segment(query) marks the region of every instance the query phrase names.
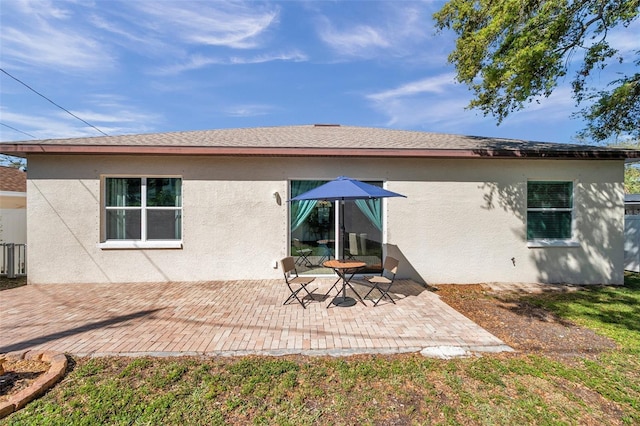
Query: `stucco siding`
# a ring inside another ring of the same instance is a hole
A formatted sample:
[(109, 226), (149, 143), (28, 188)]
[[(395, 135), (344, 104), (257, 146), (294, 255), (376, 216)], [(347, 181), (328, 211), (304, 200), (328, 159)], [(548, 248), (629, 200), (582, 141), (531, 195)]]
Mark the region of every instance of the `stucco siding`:
[[(79, 282), (131, 282), (233, 280), (282, 277), (275, 263), (288, 253), (288, 180), (293, 179), (332, 179), (339, 175), (386, 181), (386, 187), (408, 197), (385, 200), (384, 242), (388, 253), (401, 257), (400, 275), (429, 283), (528, 282), (623, 283), (623, 161), (527, 160), (478, 159), (474, 160), (305, 158), (104, 156), (29, 155), (28, 198), (29, 281), (33, 283)], [(103, 232), (101, 225), (101, 177), (108, 175), (170, 175), (183, 177), (183, 247), (179, 249), (107, 250), (99, 247)], [(575, 218), (578, 247), (527, 248), (526, 238), (526, 179), (574, 180), (575, 184)]]
[[(400, 174), (388, 185), (389, 189), (406, 194), (408, 209), (404, 210), (401, 201), (390, 201), (387, 219), (388, 239), (396, 255), (404, 256), (413, 268), (412, 277), (431, 283), (524, 282), (559, 282), (591, 284), (600, 283), (622, 284), (623, 280), (623, 168), (621, 162), (607, 162), (524, 160), (460, 160), (449, 162), (444, 161), (431, 163), (417, 162), (411, 168), (407, 161)], [(574, 182), (575, 237), (578, 247), (557, 247), (529, 248), (526, 239), (526, 196), (527, 180), (569, 180)]]

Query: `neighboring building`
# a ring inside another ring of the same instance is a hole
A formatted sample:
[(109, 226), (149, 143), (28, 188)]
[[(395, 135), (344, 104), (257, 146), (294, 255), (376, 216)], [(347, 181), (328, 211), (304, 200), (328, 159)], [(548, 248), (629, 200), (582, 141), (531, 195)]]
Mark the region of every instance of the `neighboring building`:
[(625, 270), (636, 272), (640, 272), (640, 194), (625, 194), (625, 240), (624, 251), (625, 259), (624, 266)]
[(640, 194), (625, 194), (625, 215), (640, 215)]
[(345, 223), (350, 251), (354, 251), (375, 270), (387, 254), (400, 258), (399, 276), (427, 283), (548, 282), (621, 284), (623, 280), (624, 204), (623, 167), (626, 160), (639, 158), (639, 151), (383, 129), (323, 125), (314, 125), (17, 142), (0, 144), (3, 153), (28, 157), (28, 192), (29, 283), (88, 282), (140, 282), (269, 279), (282, 277), (276, 262), (301, 246), (313, 249), (311, 266), (301, 265), (306, 273), (317, 274), (327, 272), (316, 265), (324, 253), (339, 252), (335, 203), (289, 204), (287, 199), (340, 175), (368, 181), (407, 196), (345, 206)]
[(0, 166), (0, 243), (14, 243), (25, 244), (27, 236), (27, 226), (26, 222), (27, 212), (27, 195), (26, 191), (27, 181), (27, 173), (20, 169), (11, 167)]

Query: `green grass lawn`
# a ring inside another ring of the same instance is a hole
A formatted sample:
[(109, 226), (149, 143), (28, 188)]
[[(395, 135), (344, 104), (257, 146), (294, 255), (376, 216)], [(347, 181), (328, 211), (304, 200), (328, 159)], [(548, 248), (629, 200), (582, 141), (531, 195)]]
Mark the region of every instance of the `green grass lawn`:
[(448, 360), (427, 359), (417, 355), (387, 356), (362, 356), (345, 358), (265, 357), (226, 358), (113, 358), (73, 359), (73, 370), (50, 392), (0, 423), (15, 425), (83, 425), (106, 424), (126, 425), (307, 424), (391, 424), (512, 425), (516, 424), (567, 425), (600, 424), (640, 424), (640, 275), (627, 275), (625, 287), (595, 287), (585, 291), (529, 297), (531, 301), (616, 340), (620, 348), (593, 358), (552, 358), (530, 355), (496, 354), (475, 358)]

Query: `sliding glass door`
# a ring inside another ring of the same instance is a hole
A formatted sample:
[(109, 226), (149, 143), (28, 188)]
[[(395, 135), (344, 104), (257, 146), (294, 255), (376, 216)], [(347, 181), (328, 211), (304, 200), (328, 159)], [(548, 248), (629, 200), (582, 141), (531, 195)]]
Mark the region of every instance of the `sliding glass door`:
[[(382, 200), (344, 201), (344, 224), (345, 230), (344, 245), (340, 238), (340, 201), (335, 202), (319, 200), (295, 201), (290, 203), (290, 253), (295, 258), (299, 273), (310, 274), (331, 274), (332, 270), (323, 267), (322, 262), (334, 258), (351, 258), (367, 263), (367, 268), (362, 272), (379, 272), (382, 264)], [(290, 182), (290, 197), (294, 197), (326, 183), (326, 181), (299, 180)], [(382, 187), (382, 182), (376, 181), (368, 183)]]

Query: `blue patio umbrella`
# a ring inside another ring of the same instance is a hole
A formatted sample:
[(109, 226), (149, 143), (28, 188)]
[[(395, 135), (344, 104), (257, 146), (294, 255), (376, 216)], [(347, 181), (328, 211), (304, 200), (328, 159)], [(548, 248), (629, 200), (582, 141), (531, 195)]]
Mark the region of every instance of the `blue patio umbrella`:
[(395, 197), (407, 197), (401, 194), (386, 190), (383, 188), (344, 176), (341, 176), (309, 191), (292, 198), (290, 201), (315, 200), (340, 201), (341, 214), (340, 229), (344, 251), (345, 243), (344, 206), (344, 201), (349, 200), (360, 200)]

